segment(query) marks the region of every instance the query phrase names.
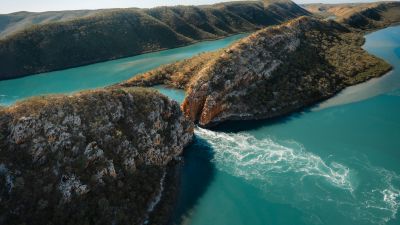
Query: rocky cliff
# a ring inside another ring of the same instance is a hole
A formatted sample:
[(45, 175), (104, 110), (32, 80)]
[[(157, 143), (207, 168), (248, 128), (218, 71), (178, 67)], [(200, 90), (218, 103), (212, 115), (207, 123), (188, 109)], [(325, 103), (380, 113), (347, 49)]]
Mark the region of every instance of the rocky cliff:
[(345, 27), (334, 21), (322, 21), (308, 17), (302, 17), (279, 26), (270, 27), (257, 32), (221, 51), (203, 54), (191, 59), (165, 66), (136, 77), (122, 84), (124, 86), (150, 86), (156, 84), (165, 84), (178, 88), (186, 88), (187, 95), (182, 106), (184, 113), (202, 126), (210, 126), (228, 120), (240, 120), (270, 118), (281, 116), (300, 109), (314, 103), (332, 96), (345, 87), (382, 75), (391, 68), (389, 64), (365, 52), (361, 47), (364, 42), (363, 34), (352, 32)]
[(178, 104), (156, 92), (142, 89), (110, 89), (85, 92), (69, 96), (38, 97), (24, 101), (10, 107), (0, 109), (0, 224), (142, 224), (146, 222), (149, 212), (154, 209), (160, 198), (166, 175), (166, 167), (180, 155), (183, 149), (191, 140), (193, 133), (193, 124), (182, 114)]
[[(94, 12), (76, 13), (76, 19), (64, 19), (52, 22), (29, 26), (0, 39), (0, 80), (14, 78), (26, 75), (74, 67), (112, 59), (130, 56), (187, 45), (203, 40), (216, 39), (243, 32), (255, 31), (269, 25), (278, 24), (296, 17), (309, 14), (306, 10), (288, 0), (266, 0), (262, 1), (232, 2), (202, 6), (191, 6), (159, 7), (151, 9), (140, 9), (136, 8), (124, 9), (110, 9)], [(11, 23), (7, 29), (13, 29)], [(73, 16), (72, 11), (67, 14)]]

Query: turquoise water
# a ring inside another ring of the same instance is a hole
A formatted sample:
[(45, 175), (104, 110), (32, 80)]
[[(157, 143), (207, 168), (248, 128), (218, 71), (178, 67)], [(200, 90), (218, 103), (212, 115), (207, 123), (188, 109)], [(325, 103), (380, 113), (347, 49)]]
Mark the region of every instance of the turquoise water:
[(312, 108), (285, 118), (273, 121), (241, 122), (231, 123), (220, 127), (215, 131), (196, 128), (197, 141), (185, 154), (186, 163), (183, 169), (181, 192), (175, 218), (177, 224), (204, 225), (248, 225), (290, 225), (313, 224), (342, 225), (399, 224), (398, 214), (400, 199), (400, 26), (388, 28), (368, 35), (364, 49), (388, 61), (394, 66), (394, 70), (384, 77), (372, 80), (363, 84), (348, 88), (337, 96)]
[[(185, 153), (185, 162), (182, 175), (181, 190), (175, 215), (176, 224), (205, 225), (267, 225), (300, 225), (304, 224), (349, 225), (389, 224), (400, 225), (398, 214), (400, 199), (400, 26), (385, 29), (368, 35), (364, 48), (376, 55), (385, 59), (394, 66), (394, 70), (385, 76), (347, 89), (335, 97), (303, 112), (275, 121), (240, 122), (227, 124), (214, 131), (196, 128), (196, 141)], [(217, 41), (205, 42), (186, 47), (117, 60), (71, 69), (0, 82), (0, 104), (11, 104), (18, 100), (31, 96), (52, 93), (68, 93), (84, 89), (101, 87), (116, 83), (160, 65), (226, 46), (244, 35), (240, 35)], [(183, 101), (183, 93), (180, 91), (156, 87), (163, 93), (179, 101)]]
[(33, 96), (39, 95), (59, 93), (69, 93), (82, 90), (102, 87), (117, 83), (128, 79), (134, 75), (148, 71), (161, 65), (170, 63), (187, 58), (189, 58), (202, 52), (211, 51), (228, 46), (235, 41), (247, 35), (248, 34), (241, 34), (218, 40), (202, 42), (185, 47), (157, 52), (100, 63), (64, 70), (46, 73), (10, 80), (0, 81), (0, 105), (8, 105), (13, 103), (18, 100)]

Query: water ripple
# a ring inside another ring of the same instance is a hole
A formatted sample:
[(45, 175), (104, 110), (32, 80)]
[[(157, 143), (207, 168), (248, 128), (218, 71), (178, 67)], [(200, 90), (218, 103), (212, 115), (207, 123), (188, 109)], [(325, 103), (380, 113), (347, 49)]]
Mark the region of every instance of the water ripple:
[(334, 211), (352, 220), (370, 224), (383, 224), (396, 217), (400, 204), (400, 176), (395, 173), (382, 168), (374, 167), (363, 161), (357, 161), (358, 165), (350, 168), (342, 163), (324, 160), (317, 155), (307, 151), (302, 145), (294, 141), (278, 141), (271, 138), (258, 139), (247, 133), (230, 133), (216, 132), (200, 128), (196, 128), (195, 134), (207, 140), (212, 147), (215, 155), (213, 161), (218, 169), (227, 173), (244, 179), (251, 184), (259, 188), (266, 193), (266, 197), (271, 200), (289, 204), (304, 211), (312, 217), (319, 218), (314, 213), (316, 208), (324, 208), (329, 213)]

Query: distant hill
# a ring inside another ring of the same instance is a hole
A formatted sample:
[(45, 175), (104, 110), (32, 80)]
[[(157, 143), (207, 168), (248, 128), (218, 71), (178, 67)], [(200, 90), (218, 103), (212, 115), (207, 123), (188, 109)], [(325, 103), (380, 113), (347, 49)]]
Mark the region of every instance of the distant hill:
[(69, 14), (59, 21), (30, 26), (30, 27), (11, 34), (0, 40), (0, 79), (9, 79), (31, 74), (63, 69), (113, 59), (182, 46), (203, 40), (220, 38), (242, 32), (250, 32), (269, 25), (278, 24), (297, 17), (310, 14), (306, 10), (291, 1), (283, 0), (268, 1), (231, 2), (204, 6), (193, 6), (159, 7), (151, 9), (139, 9), (135, 8), (127, 9), (100, 10), (89, 16), (90, 12), (81, 11), (74, 14), (78, 18), (70, 19), (73, 15)]
[(101, 10), (78, 10), (74, 11), (67, 11), (45, 12), (38, 13), (30, 12), (19, 12), (8, 14), (0, 14), (0, 38), (4, 38), (5, 36), (10, 35), (17, 32), (27, 28), (33, 25), (46, 24), (44, 23), (65, 21), (73, 19), (80, 18), (87, 16), (93, 15), (99, 12)]
[(304, 5), (305, 8), (311, 12), (317, 15), (334, 18), (338, 21), (349, 25), (355, 28), (366, 29), (374, 29), (384, 27), (400, 21), (400, 2), (377, 2), (375, 3), (364, 3), (342, 4), (312, 4)]

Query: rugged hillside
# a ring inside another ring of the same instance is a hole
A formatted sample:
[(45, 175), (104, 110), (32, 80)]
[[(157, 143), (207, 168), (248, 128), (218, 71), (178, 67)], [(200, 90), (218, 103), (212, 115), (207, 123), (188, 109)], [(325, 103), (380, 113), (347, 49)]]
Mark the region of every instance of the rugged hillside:
[(271, 0), (273, 1), (236, 2), (197, 7), (191, 6), (165, 7), (150, 9), (126, 9), (104, 10), (94, 15), (67, 21), (48, 23), (31, 27), (0, 40), (0, 79), (8, 79), (30, 74), (78, 66), (106, 60), (135, 55), (147, 52), (187, 45), (202, 40), (219, 38), (238, 33), (253, 31), (267, 25), (277, 24), (308, 13), (293, 2), (284, 0)]
[(182, 106), (184, 113), (203, 126), (210, 126), (228, 120), (240, 120), (270, 118), (284, 115), (329, 97), (333, 95), (345, 87), (382, 75), (391, 68), (389, 64), (365, 52), (361, 47), (364, 41), (362, 33), (353, 33), (343, 26), (333, 21), (322, 21), (308, 17), (302, 17), (284, 24), (264, 29), (255, 33), (224, 50), (217, 52), (204, 54), (194, 58), (166, 66), (133, 78), (121, 85), (126, 86), (149, 86), (157, 84), (165, 84), (178, 88), (186, 88), (187, 95)]
[(193, 124), (183, 116), (178, 104), (156, 92), (143, 89), (111, 89), (86, 92), (70, 96), (37, 97), (0, 110), (0, 224), (141, 224), (148, 219), (147, 215), (154, 207), (159, 199), (166, 175), (166, 168), (191, 140), (193, 133)]
[(305, 6), (309, 11), (326, 17), (330, 16), (336, 18), (337, 21), (345, 23), (355, 28), (368, 29), (373, 29), (380, 28), (396, 23), (400, 22), (400, 2), (378, 2), (376, 3), (345, 4), (310, 4)]

